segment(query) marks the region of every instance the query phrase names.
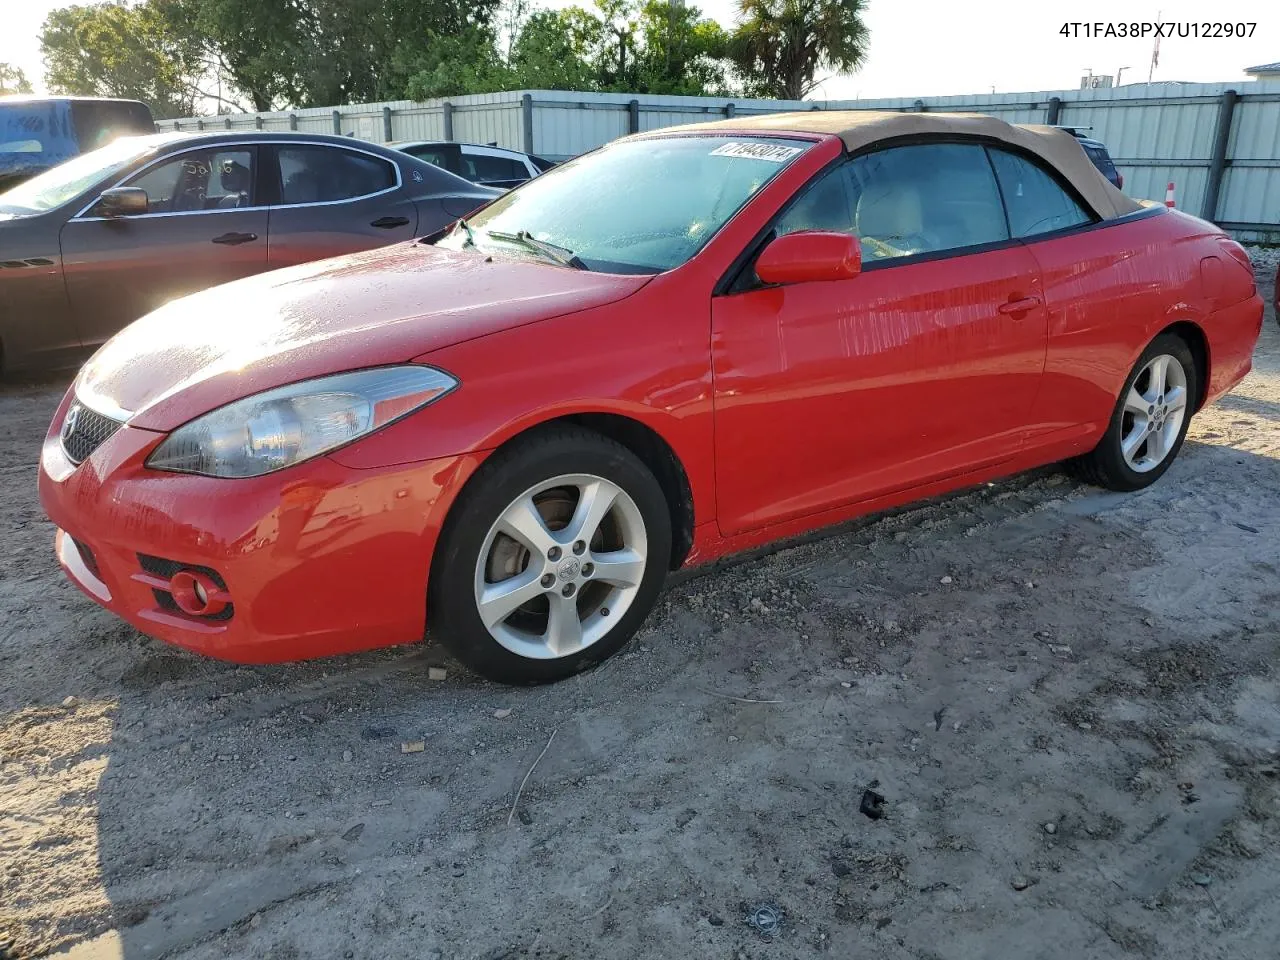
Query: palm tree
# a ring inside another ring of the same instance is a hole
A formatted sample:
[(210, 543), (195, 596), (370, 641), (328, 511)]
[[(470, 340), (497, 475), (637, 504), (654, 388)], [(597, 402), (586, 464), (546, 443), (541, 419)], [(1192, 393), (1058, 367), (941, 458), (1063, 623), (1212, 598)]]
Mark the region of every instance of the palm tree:
[(862, 19), (867, 0), (739, 0), (740, 22), (731, 39), (731, 56), (748, 86), (761, 95), (785, 99), (801, 99), (815, 88), (815, 72), (820, 68), (845, 73), (854, 71), (864, 62), (870, 35)]

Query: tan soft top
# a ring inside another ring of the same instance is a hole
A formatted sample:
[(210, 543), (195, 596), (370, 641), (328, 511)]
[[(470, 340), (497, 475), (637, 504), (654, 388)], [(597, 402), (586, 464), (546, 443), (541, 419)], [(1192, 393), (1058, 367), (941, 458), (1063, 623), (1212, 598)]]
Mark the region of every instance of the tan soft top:
[(795, 132), (835, 135), (842, 139), (847, 151), (853, 152), (883, 140), (921, 135), (958, 135), (999, 140), (1023, 149), (1041, 158), (1059, 172), (1103, 219), (1113, 219), (1141, 209), (1141, 205), (1116, 189), (1092, 163), (1075, 137), (1066, 131), (1047, 126), (1010, 124), (989, 115), (958, 113), (908, 113), (881, 111), (812, 111), (771, 114), (667, 128), (656, 134), (674, 131), (757, 131), (775, 133)]

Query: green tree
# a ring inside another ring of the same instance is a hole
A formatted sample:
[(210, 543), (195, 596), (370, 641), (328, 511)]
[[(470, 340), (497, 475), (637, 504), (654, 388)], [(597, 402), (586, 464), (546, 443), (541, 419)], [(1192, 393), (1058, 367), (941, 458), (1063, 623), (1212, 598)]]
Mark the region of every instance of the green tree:
[(22, 69), (0, 61), (0, 95), (17, 94), (29, 94), (33, 92), (30, 84)]
[(662, 0), (598, 0), (594, 11), (575, 6), (556, 11), (541, 11), (530, 17), (513, 45), (509, 62), (513, 87), (699, 95), (732, 92), (729, 81), (728, 38), (718, 23), (703, 18), (696, 7), (679, 7)]
[(544, 10), (534, 13), (524, 25), (513, 44), (509, 61), (510, 85), (515, 88), (595, 91), (601, 87), (596, 61), (605, 47), (605, 27), (598, 17), (580, 7), (575, 6), (556, 11)]
[(41, 50), (46, 62), (46, 83), (51, 91), (57, 93), (137, 99), (147, 103), (157, 118), (190, 116), (194, 111), (201, 69), (197, 51), (170, 31), (164, 17), (150, 3), (131, 7), (121, 3), (105, 3), (94, 5), (72, 6), (52, 11), (44, 22), (40, 38)]
[(641, 42), (634, 56), (634, 90), (645, 93), (689, 95), (717, 95), (734, 93), (727, 78), (730, 64), (727, 59), (729, 37), (716, 21), (702, 18), (697, 7), (677, 6), (663, 0), (648, 0), (638, 9), (637, 30)]
[(229, 88), (227, 100), (235, 100), (238, 94), (256, 111), (268, 111), (296, 104), (302, 99), (299, 78), (299, 65), (303, 57), (305, 26), (302, 9), (297, 3), (264, 2), (260, 0), (148, 0), (164, 18), (169, 30), (196, 51), (203, 71)]
[(486, 29), (474, 27), (456, 35), (430, 35), (426, 43), (419, 48), (399, 51), (398, 71), (406, 77), (403, 96), (418, 100), (505, 89), (511, 86), (511, 71), (500, 59), (492, 32)]
[(817, 68), (851, 73), (864, 63), (870, 35), (862, 19), (867, 0), (740, 0), (741, 21), (730, 40), (729, 49), (733, 60), (752, 91), (761, 95), (786, 99), (801, 99), (814, 90)]

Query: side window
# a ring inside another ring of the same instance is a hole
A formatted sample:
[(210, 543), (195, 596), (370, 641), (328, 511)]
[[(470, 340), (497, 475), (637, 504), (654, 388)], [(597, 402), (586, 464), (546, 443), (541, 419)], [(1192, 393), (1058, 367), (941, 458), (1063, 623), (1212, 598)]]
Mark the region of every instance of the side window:
[(412, 156), (441, 168), (447, 169), (447, 162), (443, 151), (431, 148), (417, 148), (409, 151)]
[(844, 164), (824, 175), (806, 189), (792, 206), (786, 211), (775, 225), (775, 234), (780, 236), (800, 231), (831, 231), (849, 233), (854, 231), (853, 213), (848, 190), (849, 164)]
[(160, 163), (140, 173), (123, 185), (143, 189), (148, 195), (148, 212), (153, 213), (172, 213), (235, 208), (252, 206), (254, 181), (253, 152), (243, 146), (235, 148), (191, 151)]
[(277, 153), (281, 180), (281, 200), (283, 205), (340, 201), (362, 197), (395, 187), (396, 179), (392, 164), (380, 158), (338, 147), (308, 145), (293, 147), (280, 146)]
[(999, 149), (991, 149), (989, 153), (999, 181), (1008, 215), (1010, 229), (1014, 237), (1028, 237), (1091, 222), (1092, 217), (1042, 168), (1018, 155)]
[(525, 165), (511, 158), (465, 152), (462, 157), (465, 176), (472, 181), (479, 182), (496, 181), (529, 178), (529, 173)]
[(995, 179), (982, 146), (939, 142), (891, 148), (859, 157), (848, 164), (856, 233), (860, 238), (864, 262), (966, 248), (1010, 238)]

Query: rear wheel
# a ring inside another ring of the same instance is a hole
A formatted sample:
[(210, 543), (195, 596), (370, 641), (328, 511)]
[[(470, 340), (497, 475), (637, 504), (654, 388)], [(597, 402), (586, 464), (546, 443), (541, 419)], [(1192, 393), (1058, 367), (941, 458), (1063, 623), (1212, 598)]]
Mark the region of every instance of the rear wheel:
[(1094, 450), (1072, 462), (1073, 471), (1089, 482), (1117, 491), (1135, 491), (1154, 483), (1171, 465), (1184, 441), (1199, 388), (1197, 367), (1186, 341), (1172, 334), (1162, 334), (1152, 342), (1137, 361), (1120, 394), (1108, 429)]
[(624, 645), (650, 611), (664, 578), (671, 550), (670, 512), (658, 481), (633, 453), (610, 439), (575, 427), (540, 432), (488, 461), (452, 510), (432, 572), (431, 631), (464, 663), (493, 680), (510, 683), (540, 683), (568, 677), (609, 657)]

